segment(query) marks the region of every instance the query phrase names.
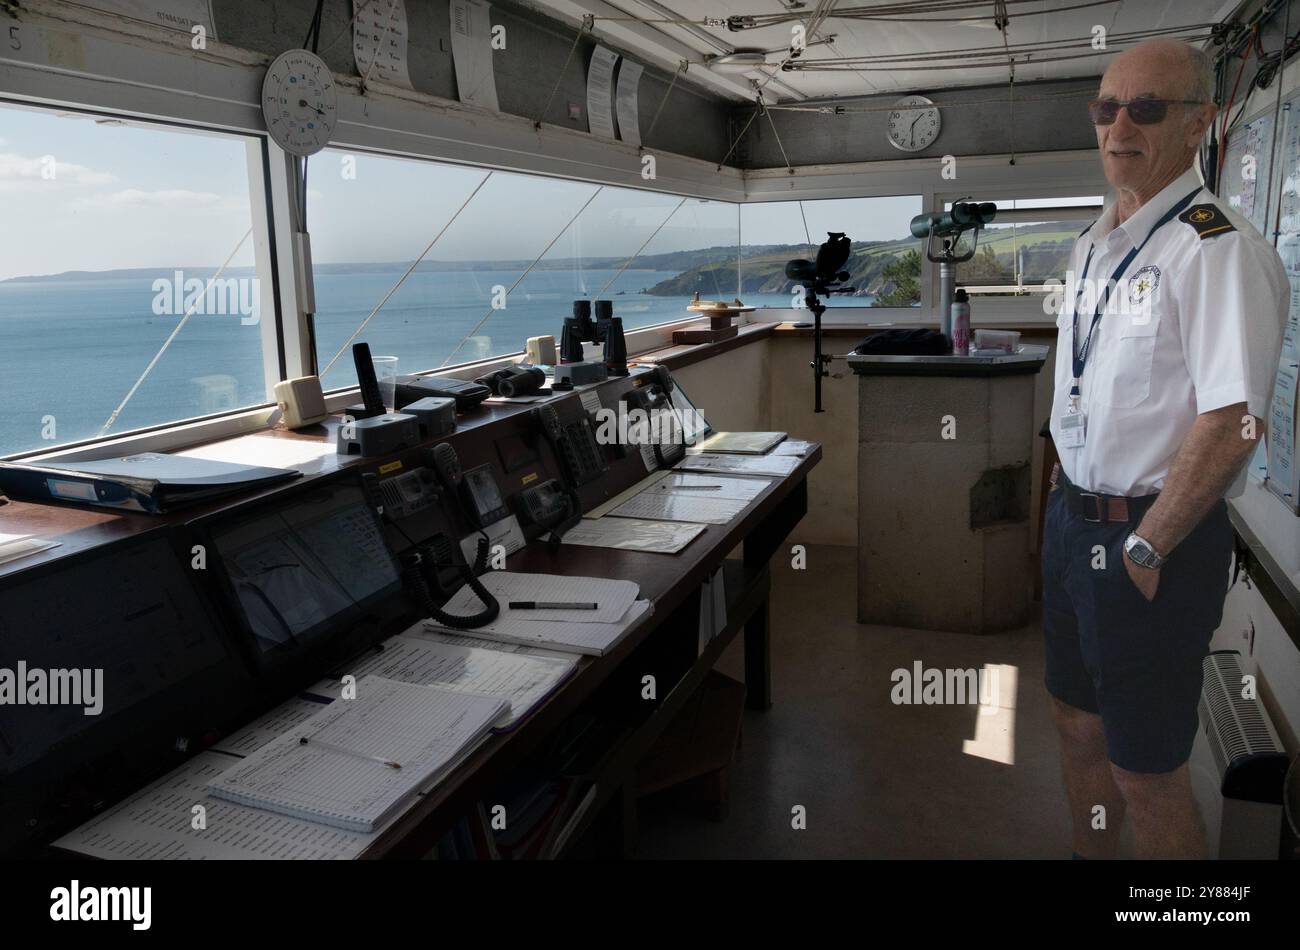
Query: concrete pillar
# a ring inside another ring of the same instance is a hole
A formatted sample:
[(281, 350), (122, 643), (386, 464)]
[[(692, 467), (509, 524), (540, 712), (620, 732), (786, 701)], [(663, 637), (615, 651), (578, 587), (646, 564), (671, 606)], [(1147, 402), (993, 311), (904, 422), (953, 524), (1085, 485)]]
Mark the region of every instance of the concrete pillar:
[(1023, 625), (1031, 607), (1030, 502), (1033, 439), (1038, 427), (1033, 417), (1034, 377), (1041, 362), (1013, 375), (859, 375), (859, 430), (858, 622), (961, 632), (988, 632)]

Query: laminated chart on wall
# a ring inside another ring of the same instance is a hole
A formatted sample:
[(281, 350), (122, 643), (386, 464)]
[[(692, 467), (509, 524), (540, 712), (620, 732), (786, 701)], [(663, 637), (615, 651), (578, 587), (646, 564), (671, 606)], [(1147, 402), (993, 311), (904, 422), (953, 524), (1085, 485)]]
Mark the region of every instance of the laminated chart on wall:
[(1290, 301), (1269, 409), (1267, 444), (1268, 486), (1294, 510), (1300, 497), (1300, 474), (1295, 463), (1297, 379), (1300, 362), (1300, 224), (1300, 97), (1295, 97), (1283, 105), (1282, 136), (1280, 159), (1279, 220), (1276, 246), (1285, 268), (1290, 286)]
[(408, 25), (405, 0), (352, 0), (355, 16), (353, 27), (353, 51), (357, 72), (368, 81), (375, 80), (412, 89), (408, 60)]
[(1269, 234), (1266, 219), (1271, 163), (1273, 118), (1271, 114), (1264, 114), (1240, 126), (1230, 133), (1222, 166), (1219, 193), (1231, 208), (1252, 222), (1261, 234)]
[(587, 102), (589, 130), (592, 134), (611, 139), (615, 138), (613, 102), (613, 76), (615, 66), (619, 58), (618, 54), (602, 46), (597, 46), (593, 51), (588, 71), (587, 90)]
[(639, 83), (644, 70), (641, 65), (624, 59), (618, 71), (616, 98), (616, 110), (619, 134), (623, 142), (636, 146), (641, 146), (639, 119)]
[(450, 0), (451, 44), (459, 100), (495, 111), (500, 111), (494, 75), (490, 14), (490, 4), (477, 0)]

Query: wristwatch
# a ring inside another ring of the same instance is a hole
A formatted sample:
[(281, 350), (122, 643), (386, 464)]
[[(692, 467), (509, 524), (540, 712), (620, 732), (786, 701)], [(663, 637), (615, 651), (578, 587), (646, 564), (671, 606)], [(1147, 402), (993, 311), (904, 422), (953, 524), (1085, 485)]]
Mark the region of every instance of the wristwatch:
[(1134, 532), (1129, 534), (1124, 543), (1124, 550), (1132, 561), (1143, 568), (1152, 569), (1159, 569), (1167, 559), (1167, 556), (1159, 554), (1150, 543)]

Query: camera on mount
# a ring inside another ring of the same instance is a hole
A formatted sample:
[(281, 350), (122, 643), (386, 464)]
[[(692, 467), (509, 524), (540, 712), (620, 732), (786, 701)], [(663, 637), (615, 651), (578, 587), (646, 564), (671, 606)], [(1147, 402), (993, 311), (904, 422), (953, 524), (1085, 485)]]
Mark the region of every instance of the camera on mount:
[(850, 255), (851, 241), (843, 232), (828, 232), (828, 240), (820, 246), (815, 261), (796, 259), (787, 263), (785, 273), (788, 278), (802, 285), (811, 293), (820, 294), (844, 292), (831, 286), (849, 279), (849, 272), (842, 270)]
[(815, 261), (796, 259), (787, 263), (785, 273), (787, 278), (803, 286), (805, 303), (814, 315), (814, 357), (811, 365), (814, 372), (815, 412), (822, 412), (821, 380), (830, 373), (826, 368), (832, 357), (822, 354), (822, 338), (821, 319), (826, 308), (818, 296), (854, 292), (855, 288), (844, 286), (851, 274), (843, 269), (851, 253), (851, 240), (842, 232), (828, 232), (828, 240), (819, 247)]

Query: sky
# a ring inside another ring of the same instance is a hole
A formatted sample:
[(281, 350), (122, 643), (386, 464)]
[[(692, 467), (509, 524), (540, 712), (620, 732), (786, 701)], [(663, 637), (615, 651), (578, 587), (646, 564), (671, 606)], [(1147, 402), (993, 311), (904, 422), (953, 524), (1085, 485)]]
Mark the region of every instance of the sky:
[[(434, 260), (532, 260), (554, 240), (548, 258), (651, 254), (733, 244), (793, 244), (805, 242), (804, 216), (814, 245), (830, 230), (845, 231), (853, 240), (887, 240), (905, 236), (909, 219), (920, 211), (919, 196), (803, 202), (785, 202), (741, 205), (519, 174), (483, 170), (443, 164), (326, 150), (309, 161), (308, 223), (314, 260), (321, 263), (408, 261), (418, 257), (481, 182), (483, 187), (428, 254)], [(247, 138), (5, 106), (0, 113), (0, 277), (138, 267), (217, 266), (232, 253), (251, 226)], [(237, 266), (254, 262), (249, 239), (231, 263)]]
[[(244, 139), (134, 125), (101, 124), (84, 115), (62, 117), (54, 113), (0, 105), (0, 221), (0, 278), (67, 271), (179, 265), (218, 264), (230, 254), (251, 224)], [(233, 264), (253, 263), (250, 240)]]

